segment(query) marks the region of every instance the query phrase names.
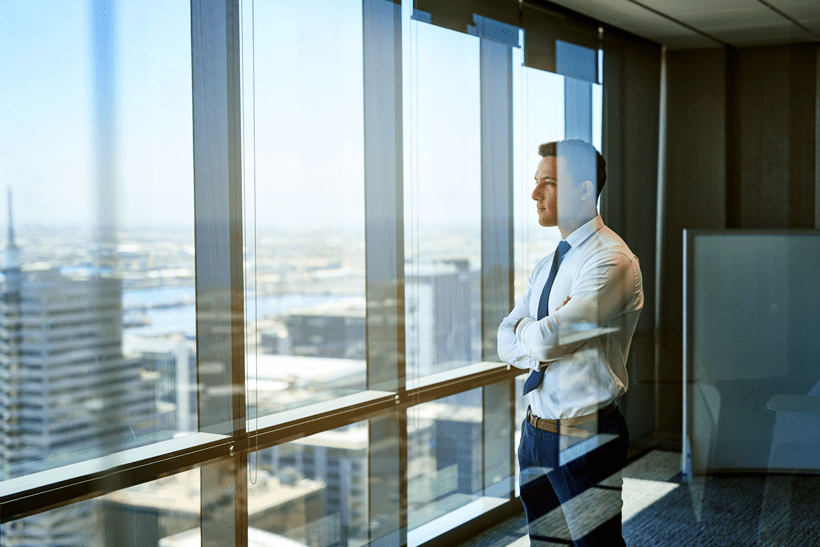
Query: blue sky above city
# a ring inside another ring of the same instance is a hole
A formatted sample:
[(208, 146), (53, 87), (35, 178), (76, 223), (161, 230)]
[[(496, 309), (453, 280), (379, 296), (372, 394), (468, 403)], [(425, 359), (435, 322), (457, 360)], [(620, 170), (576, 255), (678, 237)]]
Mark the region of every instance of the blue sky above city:
[[(256, 169), (256, 208), (259, 226), (328, 229), (336, 227), (363, 228), (363, 114), (361, 2), (319, 1), (304, 3), (259, 1), (244, 3), (245, 175), (250, 198)], [(103, 4), (92, 0), (22, 2), (0, 2), (0, 46), (6, 51), (0, 93), (6, 112), (0, 121), (0, 185), (14, 190), (15, 220), (20, 225), (60, 226), (69, 225), (94, 226), (96, 220), (95, 113), (92, 10)], [(111, 136), (116, 156), (116, 192), (109, 197), (121, 227), (193, 226), (193, 185), (191, 108), (190, 3), (183, 1), (115, 0), (115, 14), (115, 91), (116, 133)], [(408, 209), (419, 226), (462, 225), (480, 227), (479, 39), (409, 19), (412, 7), (407, 2), (403, 9), (405, 193)], [(527, 195), (540, 141), (563, 137), (563, 77), (523, 67), (521, 49), (514, 49), (516, 184)], [(594, 122), (600, 128), (599, 107)]]

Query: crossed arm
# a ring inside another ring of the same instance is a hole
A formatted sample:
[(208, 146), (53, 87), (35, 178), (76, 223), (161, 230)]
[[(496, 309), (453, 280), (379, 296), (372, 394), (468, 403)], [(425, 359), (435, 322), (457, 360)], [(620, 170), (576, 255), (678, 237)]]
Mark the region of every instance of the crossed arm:
[(587, 340), (563, 336), (560, 335), (573, 332), (578, 325), (598, 327), (606, 326), (613, 318), (622, 313), (635, 293), (634, 288), (635, 279), (629, 258), (620, 253), (611, 253), (582, 265), (578, 274), (573, 280), (571, 293), (563, 299), (563, 304), (541, 320), (534, 319), (529, 315), (531, 297), (536, 297), (531, 291), (533, 276), (524, 295), (511, 312), (501, 323), (498, 330), (498, 347), (499, 355), (503, 361), (522, 369), (536, 369), (570, 354)]

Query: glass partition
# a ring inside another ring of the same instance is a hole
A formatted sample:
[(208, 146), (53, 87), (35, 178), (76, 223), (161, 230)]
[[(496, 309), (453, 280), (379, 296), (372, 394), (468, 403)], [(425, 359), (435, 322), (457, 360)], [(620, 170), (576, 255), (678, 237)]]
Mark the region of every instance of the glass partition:
[(779, 472), (820, 473), (820, 374), (817, 366), (820, 344), (817, 334), (820, 329), (820, 289), (815, 279), (820, 263), (820, 236), (815, 232), (776, 232), (748, 231), (714, 232), (686, 229), (684, 252), (685, 285), (684, 408), (684, 428), (682, 470), (687, 476), (744, 470)]
[[(12, 179), (0, 325), (2, 440), (0, 481), (32, 476), (31, 485), (4, 491), (3, 539), (41, 537), (44, 545), (310, 545), (421, 544), (511, 502), (515, 431), (522, 410), (511, 373), (489, 356), (500, 307), (507, 311), (511, 270), (517, 279), (555, 245), (519, 227), (530, 222), (532, 160), (539, 143), (566, 135), (567, 78), (543, 70), (567, 69), (559, 49), (537, 52), (537, 31), (530, 36), (527, 56), (518, 5), (487, 2), (478, 13), (443, 14), (385, 0), (155, 3), (118, 2), (20, 5), (14, 18), (0, 18), (0, 45), (16, 54), (0, 87), (2, 98), (14, 106), (2, 123), (2, 163)], [(80, 462), (65, 479), (37, 472)], [(585, 81), (599, 110), (600, 85)], [(492, 190), (512, 198), (497, 204)], [(33, 509), (19, 500), (37, 496)]]
[[(523, 297), (530, 275), (538, 262), (556, 249), (561, 237), (557, 227), (545, 228), (539, 226), (532, 195), (534, 174), (539, 161), (538, 148), (540, 144), (564, 139), (581, 138), (590, 142), (601, 152), (603, 85), (523, 65), (523, 50), (513, 50), (515, 68), (513, 78), (515, 155), (514, 198), (515, 240), (515, 299)], [(587, 63), (586, 72), (595, 71), (602, 63), (603, 51), (587, 50), (588, 54), (576, 63), (565, 61), (569, 67)], [(562, 47), (555, 53), (561, 61)], [(572, 51), (585, 48), (575, 47)]]

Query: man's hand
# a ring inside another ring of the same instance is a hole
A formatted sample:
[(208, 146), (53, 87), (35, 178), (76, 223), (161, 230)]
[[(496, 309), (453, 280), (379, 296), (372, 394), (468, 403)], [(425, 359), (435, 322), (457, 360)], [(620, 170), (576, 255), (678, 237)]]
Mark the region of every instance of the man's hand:
[(557, 311), (559, 310), (570, 301), (571, 297), (569, 296), (567, 296), (563, 303), (558, 307), (554, 310)]

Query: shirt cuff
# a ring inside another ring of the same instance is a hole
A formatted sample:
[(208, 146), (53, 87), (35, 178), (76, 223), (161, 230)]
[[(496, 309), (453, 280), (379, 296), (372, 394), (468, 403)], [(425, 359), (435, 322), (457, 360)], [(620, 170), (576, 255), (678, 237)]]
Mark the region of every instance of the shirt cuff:
[(516, 336), (516, 342), (521, 344), (522, 340), (522, 334), (524, 329), (527, 325), (537, 321), (532, 318), (526, 317), (519, 320), (518, 324), (514, 327), (514, 331)]

